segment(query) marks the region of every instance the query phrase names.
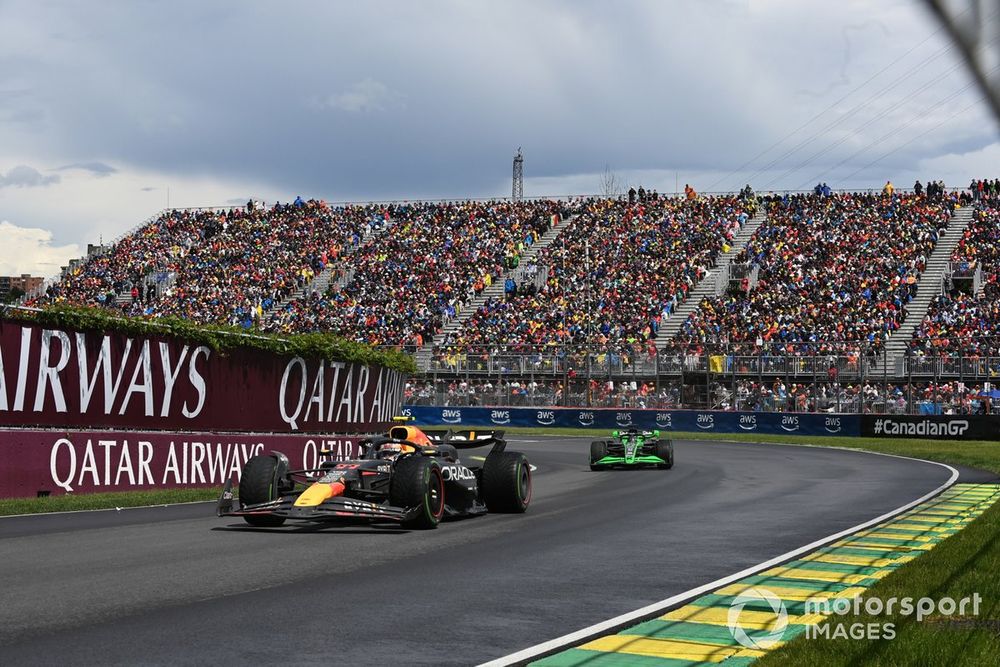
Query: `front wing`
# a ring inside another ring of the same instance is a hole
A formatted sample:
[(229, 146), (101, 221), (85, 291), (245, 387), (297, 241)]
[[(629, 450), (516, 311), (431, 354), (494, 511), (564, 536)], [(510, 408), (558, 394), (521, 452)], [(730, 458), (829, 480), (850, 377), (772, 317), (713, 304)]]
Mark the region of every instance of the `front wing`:
[(228, 507), (221, 500), (217, 513), (219, 517), (272, 516), (293, 520), (314, 521), (335, 521), (349, 519), (381, 520), (399, 522), (405, 522), (417, 518), (422, 507), (404, 508), (341, 497), (331, 498), (316, 506), (304, 507), (295, 506), (295, 497), (287, 497), (264, 503), (233, 510), (231, 498)]
[(634, 457), (632, 461), (628, 461), (625, 456), (612, 456), (608, 455), (590, 464), (594, 466), (619, 466), (666, 465), (667, 461), (655, 455), (642, 455)]

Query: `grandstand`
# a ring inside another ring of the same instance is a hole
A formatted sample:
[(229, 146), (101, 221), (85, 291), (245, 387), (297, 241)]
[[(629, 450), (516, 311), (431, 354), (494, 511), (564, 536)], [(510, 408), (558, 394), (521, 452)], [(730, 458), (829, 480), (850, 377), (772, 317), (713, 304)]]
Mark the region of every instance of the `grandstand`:
[(383, 203), (333, 205), (312, 200), (268, 207), (252, 203), (235, 209), (166, 210), (67, 271), (29, 304), (68, 303), (101, 307), (147, 317), (171, 316), (283, 332), (330, 331), (357, 341), (404, 348), (416, 354), (424, 378), (413, 389), (445, 402), (676, 406), (752, 409), (913, 411), (920, 401), (964, 403), (1000, 371), (1000, 314), (997, 310), (1000, 200), (990, 187), (928, 193), (815, 192), (668, 197), (650, 193), (643, 197)]
[(914, 329), (905, 348), (910, 371), (917, 374), (954, 373), (956, 368), (964, 374), (989, 374), (989, 359), (1000, 354), (1000, 272), (1000, 201), (994, 196), (978, 196), (976, 210), (966, 209), (970, 224), (955, 244), (941, 290), (934, 297), (925, 316)]
[(940, 280), (942, 268), (967, 217), (948, 235), (953, 200), (930, 201), (924, 196), (906, 195), (892, 196), (856, 195), (799, 195), (769, 202), (768, 217), (732, 264), (744, 270), (740, 281), (730, 280), (725, 294), (704, 300), (679, 328), (671, 344), (698, 353), (705, 344), (725, 345), (736, 355), (797, 355), (824, 354), (865, 355), (884, 364), (888, 356), (887, 341), (902, 327), (912, 308), (920, 318), (930, 300), (927, 289), (920, 293), (924, 300), (914, 302), (923, 273), (931, 266), (929, 281)]

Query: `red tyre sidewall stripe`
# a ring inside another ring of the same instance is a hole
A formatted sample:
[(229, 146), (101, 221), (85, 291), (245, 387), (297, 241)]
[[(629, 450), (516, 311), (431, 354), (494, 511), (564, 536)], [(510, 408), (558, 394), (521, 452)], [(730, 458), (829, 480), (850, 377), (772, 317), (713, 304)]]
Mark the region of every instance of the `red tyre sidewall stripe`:
[(526, 495), (522, 502), (522, 507), (527, 507), (530, 502), (532, 495), (532, 481), (530, 465), (525, 461), (520, 464), (524, 467), (524, 472), (526, 476)]

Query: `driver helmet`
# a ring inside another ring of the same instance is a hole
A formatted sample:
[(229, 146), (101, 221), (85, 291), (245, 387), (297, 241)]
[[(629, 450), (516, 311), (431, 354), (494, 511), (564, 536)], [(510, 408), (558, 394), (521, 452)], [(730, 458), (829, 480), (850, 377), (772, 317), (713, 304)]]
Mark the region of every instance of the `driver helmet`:
[(385, 443), (379, 447), (376, 458), (394, 460), (403, 450), (402, 445), (398, 443)]

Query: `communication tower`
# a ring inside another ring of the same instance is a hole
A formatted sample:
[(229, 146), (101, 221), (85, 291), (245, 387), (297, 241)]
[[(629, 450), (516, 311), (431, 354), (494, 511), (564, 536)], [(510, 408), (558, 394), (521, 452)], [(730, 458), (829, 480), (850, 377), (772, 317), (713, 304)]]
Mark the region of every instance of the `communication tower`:
[(512, 200), (519, 201), (523, 199), (523, 158), (520, 146), (517, 153), (513, 160), (512, 191)]

